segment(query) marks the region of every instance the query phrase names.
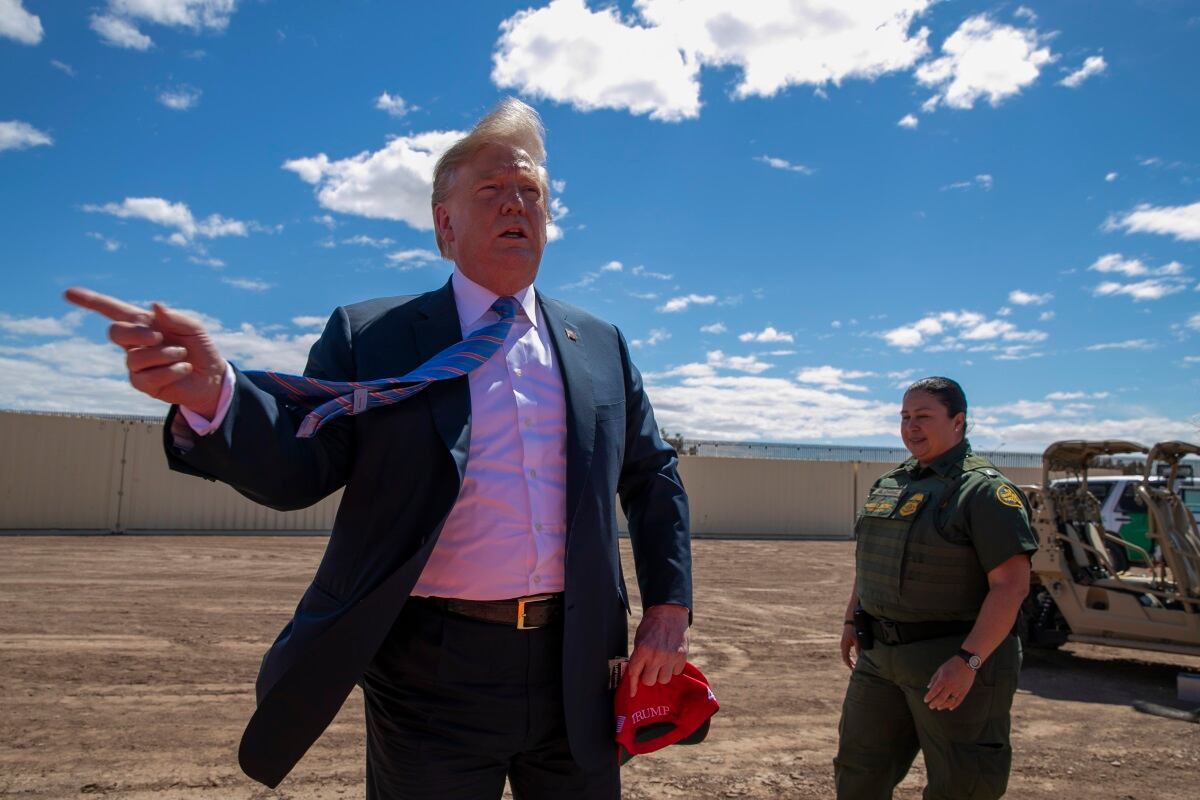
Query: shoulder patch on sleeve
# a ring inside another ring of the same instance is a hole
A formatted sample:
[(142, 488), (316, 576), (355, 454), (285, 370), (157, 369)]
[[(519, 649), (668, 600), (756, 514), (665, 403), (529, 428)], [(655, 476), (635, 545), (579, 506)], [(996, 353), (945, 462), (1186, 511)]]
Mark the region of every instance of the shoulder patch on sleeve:
[(995, 492), (995, 496), (1000, 503), (1007, 506), (1015, 508), (1023, 508), (1023, 503), (1015, 490), (1009, 484), (1005, 483), (998, 486)]

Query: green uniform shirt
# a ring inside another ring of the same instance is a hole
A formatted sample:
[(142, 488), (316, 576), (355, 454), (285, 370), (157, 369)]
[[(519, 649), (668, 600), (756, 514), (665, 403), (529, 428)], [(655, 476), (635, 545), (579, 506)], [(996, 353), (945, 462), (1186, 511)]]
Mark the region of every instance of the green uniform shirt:
[(873, 486), (856, 523), (858, 595), (863, 606), (872, 616), (897, 621), (974, 620), (988, 590), (987, 573), (1013, 556), (1038, 549), (1023, 494), (985, 459), (974, 454), (966, 440), (923, 468), (914, 457), (881, 477)]

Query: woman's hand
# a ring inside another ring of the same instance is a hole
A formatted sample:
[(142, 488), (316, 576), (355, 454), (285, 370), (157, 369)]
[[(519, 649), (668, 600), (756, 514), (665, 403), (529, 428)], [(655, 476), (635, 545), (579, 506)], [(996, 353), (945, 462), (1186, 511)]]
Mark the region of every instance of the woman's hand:
[(943, 664), (935, 673), (929, 683), (929, 689), (923, 701), (933, 710), (953, 710), (959, 706), (972, 687), (976, 674), (962, 658), (955, 655)]
[(840, 649), (842, 661), (848, 668), (853, 669), (861, 652), (853, 626), (849, 624), (843, 624), (840, 645)]

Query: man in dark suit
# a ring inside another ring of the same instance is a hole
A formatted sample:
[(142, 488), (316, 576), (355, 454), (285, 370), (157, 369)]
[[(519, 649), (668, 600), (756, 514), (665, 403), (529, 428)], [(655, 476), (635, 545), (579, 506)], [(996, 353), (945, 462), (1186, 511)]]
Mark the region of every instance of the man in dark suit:
[(533, 289), (546, 238), (548, 187), (540, 118), (525, 104), (508, 98), (442, 157), (435, 170), (432, 203), (439, 248), (457, 267), (446, 286), (422, 295), (372, 300), (336, 310), (310, 354), (305, 376), (328, 381), (368, 381), (426, 370), (462, 339), (488, 347), (464, 376), (434, 381), (402, 402), (371, 408), (357, 394), (306, 439), (302, 422), (313, 405), (288, 394), (269, 374), (246, 374), (224, 360), (199, 322), (158, 304), (150, 312), (84, 289), (68, 290), (68, 299), (114, 319), (109, 336), (126, 350), (132, 384), (174, 405), (167, 419), (166, 449), (171, 468), (227, 483), (258, 502), (283, 510), (304, 507), (345, 486), (327, 550), (298, 608), (262, 661), (255, 709), (238, 753), (247, 775), (275, 787), (331, 721), (356, 683), (363, 688), (367, 723), (367, 796), (374, 798), (499, 798), (507, 776), (518, 799), (619, 797), (608, 661), (626, 653), (628, 600), (617, 547), (615, 495), (626, 512), (645, 612), (630, 661), (634, 686), (668, 682), (686, 662), (692, 591), (687, 506), (674, 451), (663, 443), (624, 338), (613, 326)]

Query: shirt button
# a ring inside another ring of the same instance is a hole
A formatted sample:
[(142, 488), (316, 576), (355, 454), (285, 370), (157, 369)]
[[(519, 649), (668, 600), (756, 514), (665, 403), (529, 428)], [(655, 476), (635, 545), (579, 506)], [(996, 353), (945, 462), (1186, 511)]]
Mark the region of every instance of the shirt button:
[(540, 576), (535, 575), (534, 577), (533, 575), (533, 583), (538, 584), (540, 584), (541, 580)]
[(540, 532), (543, 528), (542, 524), (538, 523), (536, 524), (535, 525), (535, 529)]
[(519, 377), (523, 376), (523, 370), (520, 368), (515, 368), (514, 367), (513, 372), (515, 376)]
[(532, 425), (532, 419), (528, 417), (527, 417), (523, 419), (523, 424), (528, 427)]
[(536, 474), (537, 474), (535, 469), (530, 469), (529, 472), (529, 476), (532, 478), (536, 478)]

